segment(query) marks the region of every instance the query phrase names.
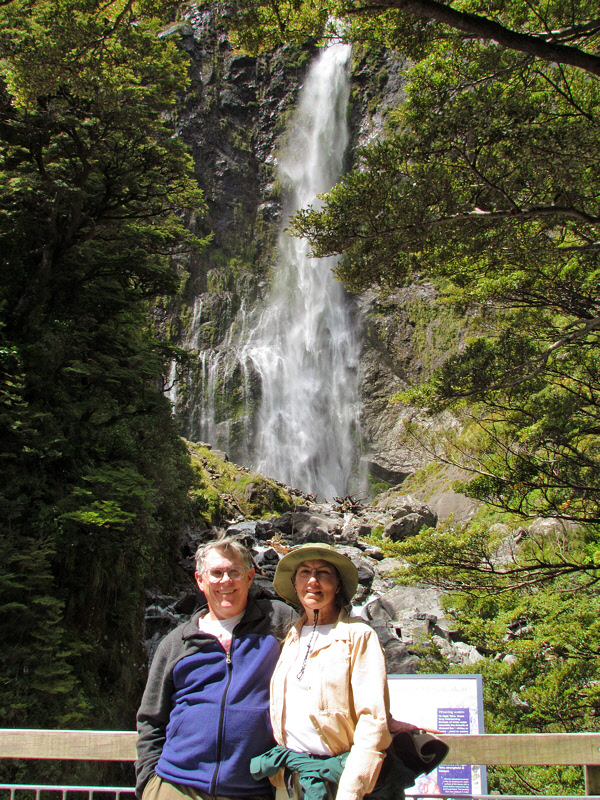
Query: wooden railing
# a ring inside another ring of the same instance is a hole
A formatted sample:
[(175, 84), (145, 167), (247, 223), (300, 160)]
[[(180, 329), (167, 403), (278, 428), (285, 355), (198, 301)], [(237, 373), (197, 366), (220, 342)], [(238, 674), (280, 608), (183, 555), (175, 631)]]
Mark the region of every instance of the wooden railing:
[[(469, 764), (490, 765), (581, 765), (584, 769), (586, 795), (600, 796), (600, 733), (576, 733), (572, 734), (496, 734), (474, 735), (445, 735), (441, 737), (451, 748), (445, 763), (463, 765)], [(62, 731), (23, 729), (0, 729), (0, 758), (81, 760), (94, 761), (135, 761), (137, 733), (126, 731)]]

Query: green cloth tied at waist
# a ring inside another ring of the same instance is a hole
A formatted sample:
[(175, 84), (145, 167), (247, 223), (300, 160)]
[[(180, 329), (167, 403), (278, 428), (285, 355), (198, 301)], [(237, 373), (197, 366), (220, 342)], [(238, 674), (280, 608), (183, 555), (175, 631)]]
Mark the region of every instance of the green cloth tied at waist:
[[(290, 785), (288, 779), (290, 773), (297, 773), (299, 784), (304, 794), (304, 800), (327, 800), (327, 783), (334, 794), (341, 777), (348, 753), (344, 753), (339, 756), (317, 756), (293, 751), (281, 746), (276, 746), (265, 753), (252, 759), (250, 763), (250, 772), (256, 780), (274, 776), (282, 767), (286, 772), (286, 786)], [(405, 796), (404, 789), (414, 785), (416, 773), (408, 768), (391, 749), (387, 751), (376, 786), (370, 794), (365, 796), (365, 800), (404, 800)]]
[[(341, 777), (348, 753), (344, 753), (339, 756), (318, 756), (297, 752), (281, 746), (276, 746), (260, 756), (254, 757), (250, 762), (250, 772), (256, 780), (274, 776), (282, 768), (291, 773), (297, 773), (300, 786), (304, 792), (305, 800), (327, 800), (327, 788), (326, 783), (337, 785)], [(288, 786), (288, 774), (286, 774), (286, 786)]]

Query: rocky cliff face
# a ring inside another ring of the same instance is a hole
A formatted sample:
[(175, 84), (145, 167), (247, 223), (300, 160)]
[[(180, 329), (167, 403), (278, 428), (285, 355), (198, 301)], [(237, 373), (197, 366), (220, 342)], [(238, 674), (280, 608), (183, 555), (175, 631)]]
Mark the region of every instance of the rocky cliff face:
[[(168, 340), (192, 353), (185, 377), (174, 381), (171, 393), (187, 439), (209, 442), (228, 453), (233, 461), (250, 466), (255, 419), (261, 398), (261, 380), (251, 362), (240, 355), (245, 330), (252, 326), (265, 303), (277, 263), (277, 238), (281, 225), (284, 197), (276, 169), (279, 150), (307, 68), (317, 52), (313, 46), (289, 46), (255, 59), (234, 51), (228, 40), (226, 18), (212, 10), (192, 11), (186, 24), (163, 34), (177, 36), (190, 56), (190, 87), (177, 120), (177, 128), (193, 155), (198, 183), (204, 191), (208, 212), (188, 222), (197, 232), (214, 237), (205, 250), (185, 265), (190, 273), (177, 300), (156, 308), (156, 323)], [(376, 490), (397, 484), (428, 460), (404, 437), (403, 422), (412, 411), (390, 402), (390, 396), (430, 370), (448, 353), (453, 333), (462, 321), (433, 314), (429, 305), (436, 291), (426, 283), (383, 296), (373, 291), (349, 300), (362, 338), (359, 373), (360, 393), (360, 442), (356, 449), (362, 453), (362, 469)], [(386, 110), (403, 101), (402, 65), (388, 54), (365, 50), (353, 54), (349, 110), (350, 143), (347, 158), (349, 167), (356, 148), (382, 134)]]
[(244, 423), (260, 393), (255, 374), (244, 374), (235, 349), (247, 317), (260, 306), (270, 283), (276, 239), (281, 216), (281, 191), (276, 174), (276, 144), (315, 48), (290, 46), (256, 59), (234, 51), (228, 40), (225, 14), (214, 8), (192, 11), (186, 24), (176, 26), (162, 34), (176, 36), (190, 56), (190, 85), (175, 124), (179, 135), (188, 143), (194, 161), (196, 178), (204, 193), (208, 211), (187, 222), (198, 234), (213, 236), (209, 245), (185, 264), (188, 276), (177, 299), (155, 308), (155, 321), (164, 338), (192, 353), (184, 379), (175, 382), (170, 392), (188, 439), (210, 439), (244, 463)]

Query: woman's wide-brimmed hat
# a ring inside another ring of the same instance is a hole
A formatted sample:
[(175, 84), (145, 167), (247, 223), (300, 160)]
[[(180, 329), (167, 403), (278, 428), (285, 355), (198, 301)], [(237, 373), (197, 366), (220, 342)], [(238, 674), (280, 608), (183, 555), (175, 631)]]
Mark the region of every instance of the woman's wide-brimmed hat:
[(301, 605), (293, 584), (293, 577), (299, 565), (305, 561), (320, 559), (331, 563), (339, 572), (343, 594), (345, 602), (350, 602), (358, 587), (358, 570), (349, 558), (335, 550), (333, 546), (323, 543), (310, 543), (296, 547), (284, 556), (278, 563), (273, 582), (273, 587), (280, 597), (296, 606)]

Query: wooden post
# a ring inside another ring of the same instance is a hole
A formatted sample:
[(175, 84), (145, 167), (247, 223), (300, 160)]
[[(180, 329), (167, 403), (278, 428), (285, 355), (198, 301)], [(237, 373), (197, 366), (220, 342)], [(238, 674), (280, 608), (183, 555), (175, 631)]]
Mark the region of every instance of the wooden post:
[(587, 765), (584, 767), (585, 781), (585, 789), (586, 795), (600, 795), (600, 766), (594, 765)]

